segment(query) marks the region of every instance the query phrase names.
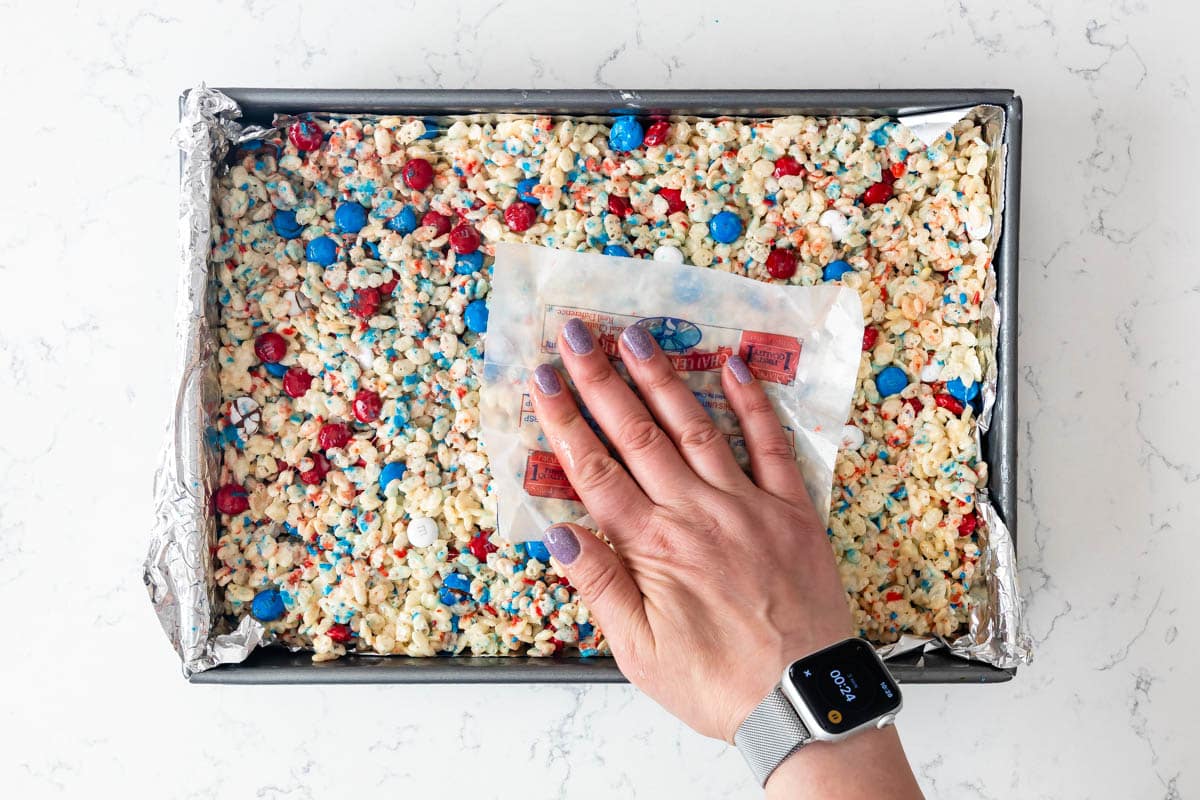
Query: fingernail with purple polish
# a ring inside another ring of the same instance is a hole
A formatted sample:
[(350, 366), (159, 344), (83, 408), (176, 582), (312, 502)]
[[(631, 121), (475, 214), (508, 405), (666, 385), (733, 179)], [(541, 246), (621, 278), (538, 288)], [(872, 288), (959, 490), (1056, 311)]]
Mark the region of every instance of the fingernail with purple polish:
[(581, 551), (580, 544), (576, 535), (570, 527), (563, 525), (557, 525), (550, 528), (544, 533), (543, 540), (551, 555), (561, 563), (568, 566), (577, 559)]
[(592, 336), (586, 325), (579, 318), (573, 317), (562, 328), (563, 336), (572, 352), (578, 355), (586, 355), (592, 352), (594, 345)]
[(621, 337), (627, 349), (639, 360), (647, 360), (653, 355), (655, 343), (653, 338), (644, 328), (637, 325), (628, 327), (622, 332)]
[(533, 378), (534, 382), (542, 394), (546, 396), (553, 396), (558, 394), (561, 390), (561, 384), (556, 371), (549, 364), (541, 364), (533, 371)]
[(736, 355), (728, 357), (727, 364), (735, 379), (741, 384), (747, 384), (752, 382), (754, 378), (747, 365), (743, 359)]

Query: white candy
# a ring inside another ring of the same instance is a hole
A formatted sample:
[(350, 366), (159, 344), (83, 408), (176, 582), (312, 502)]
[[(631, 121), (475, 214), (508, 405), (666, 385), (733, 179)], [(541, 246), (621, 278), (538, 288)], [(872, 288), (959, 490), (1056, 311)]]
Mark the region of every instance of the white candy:
[(682, 264), (684, 260), (684, 256), (682, 252), (679, 248), (669, 245), (661, 245), (655, 249), (653, 256), (653, 260), (667, 263)]
[(865, 439), (864, 433), (856, 426), (847, 424), (843, 427), (841, 444), (843, 449), (856, 450), (863, 446)]
[(243, 396), (233, 402), (230, 412), (230, 422), (243, 434), (243, 439), (254, 434), (258, 431), (261, 420), (261, 415), (259, 403), (249, 396)]
[(983, 240), (988, 236), (992, 228), (992, 222), (991, 217), (985, 217), (983, 223), (979, 225), (972, 225), (969, 220), (966, 227), (968, 235), (972, 240)]
[(289, 290), (284, 294), (284, 298), (290, 303), (289, 314), (292, 316), (299, 316), (306, 311), (313, 307), (311, 301), (302, 292), (294, 290)]
[(829, 209), (822, 213), (819, 219), (819, 224), (830, 229), (833, 241), (838, 242), (845, 238), (849, 230), (849, 224), (845, 215), (835, 209)]
[(359, 364), (365, 369), (371, 369), (375, 358), (370, 344), (363, 342), (359, 342), (354, 352), (354, 357)]
[(923, 367), (920, 373), (920, 380), (925, 383), (929, 383), (936, 382), (940, 377), (942, 369), (941, 365), (936, 362), (930, 362)]
[(415, 547), (426, 547), (437, 541), (439, 530), (436, 520), (429, 517), (417, 517), (410, 522), (407, 528), (407, 536), (411, 545)]

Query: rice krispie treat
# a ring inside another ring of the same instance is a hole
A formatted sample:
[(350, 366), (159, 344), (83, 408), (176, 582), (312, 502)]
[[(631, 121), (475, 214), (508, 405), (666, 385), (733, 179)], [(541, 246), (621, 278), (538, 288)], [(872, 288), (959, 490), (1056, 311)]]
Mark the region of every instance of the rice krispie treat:
[(217, 579), (230, 617), (252, 613), (283, 643), (312, 649), (318, 661), (352, 650), (407, 655), (605, 653), (607, 646), (580, 599), (539, 543), (509, 545), (497, 539), (488, 457), (479, 439), (479, 390), (492, 248), (499, 241), (680, 261), (769, 281), (810, 285), (833, 280), (860, 291), (867, 325), (853, 409), (836, 469), (829, 534), (861, 636), (891, 642), (904, 632), (949, 635), (965, 625), (979, 547), (974, 495), (987, 477), (974, 440), (985, 352), (979, 321), (992, 213), (985, 178), (989, 154), (979, 129), (966, 120), (930, 148), (889, 119), (815, 118), (590, 121), (544, 117), (438, 120), (386, 117), (299, 120), (273, 136), (240, 147), (219, 182), (212, 254), (220, 321), (220, 384), (225, 408), (210, 432), (222, 453)]

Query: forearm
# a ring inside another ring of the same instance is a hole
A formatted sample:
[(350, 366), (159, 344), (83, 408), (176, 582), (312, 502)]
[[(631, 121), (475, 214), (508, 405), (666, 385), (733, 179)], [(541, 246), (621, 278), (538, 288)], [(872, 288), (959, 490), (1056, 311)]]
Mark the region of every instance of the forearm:
[(801, 800), (809, 798), (824, 800), (858, 800), (865, 798), (886, 797), (890, 800), (906, 800), (924, 797), (909, 766), (895, 726), (859, 733), (836, 743), (817, 742), (803, 748), (783, 762), (771, 776), (766, 786), (767, 800)]

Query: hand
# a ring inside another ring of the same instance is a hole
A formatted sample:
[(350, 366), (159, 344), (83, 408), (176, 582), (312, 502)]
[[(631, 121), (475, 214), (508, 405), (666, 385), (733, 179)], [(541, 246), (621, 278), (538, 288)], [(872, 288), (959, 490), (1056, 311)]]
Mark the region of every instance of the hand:
[(578, 495), (620, 555), (579, 526), (555, 526), (544, 536), (548, 547), (588, 603), (625, 677), (698, 732), (730, 742), (742, 721), (778, 682), (786, 664), (852, 635), (851, 617), (825, 530), (814, 511), (783, 429), (764, 391), (739, 357), (732, 357), (721, 372), (724, 391), (741, 424), (749, 452), (753, 481), (742, 471), (724, 437), (647, 332), (634, 325), (620, 336), (620, 355), (645, 402), (620, 378), (583, 323), (574, 318), (564, 327), (558, 348), (579, 394), (623, 461), (613, 458), (588, 425), (558, 372), (546, 364), (534, 371), (532, 391), (539, 422)]
[[(531, 388), (538, 419), (569, 480), (620, 556), (589, 532), (575, 525), (555, 525), (544, 534), (547, 547), (589, 604), (625, 677), (696, 731), (729, 742), (746, 716), (778, 682), (786, 664), (853, 634), (848, 604), (825, 532), (813, 508), (782, 427), (766, 395), (740, 358), (731, 357), (721, 373), (724, 392), (739, 420), (749, 451), (753, 481), (741, 470), (723, 436), (646, 331), (635, 325), (620, 336), (620, 354), (645, 403), (624, 383), (581, 321), (573, 319), (564, 327), (557, 347), (580, 395), (625, 464), (613, 458), (588, 425), (558, 372), (546, 364), (535, 369)], [(897, 799), (922, 797), (893, 727), (860, 733), (836, 744), (814, 743), (782, 763), (767, 782), (769, 796), (844, 798), (870, 796), (884, 790)]]

